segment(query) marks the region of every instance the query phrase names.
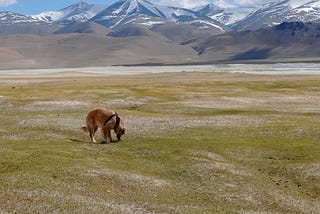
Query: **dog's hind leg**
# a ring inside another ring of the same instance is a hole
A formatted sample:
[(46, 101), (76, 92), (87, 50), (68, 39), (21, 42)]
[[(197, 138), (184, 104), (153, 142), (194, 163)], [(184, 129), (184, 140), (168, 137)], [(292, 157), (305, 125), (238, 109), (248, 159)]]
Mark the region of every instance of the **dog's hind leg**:
[(89, 132), (90, 138), (93, 143), (97, 143), (97, 142), (94, 137), (95, 134), (98, 129), (98, 126), (93, 126), (95, 127), (91, 127), (89, 128)]

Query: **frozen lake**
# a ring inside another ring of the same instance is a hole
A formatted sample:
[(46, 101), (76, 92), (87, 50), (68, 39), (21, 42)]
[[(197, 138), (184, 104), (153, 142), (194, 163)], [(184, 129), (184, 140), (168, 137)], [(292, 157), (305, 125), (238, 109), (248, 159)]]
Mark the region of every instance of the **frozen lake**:
[(98, 67), (70, 68), (63, 68), (41, 69), (20, 69), (4, 70), (0, 70), (0, 75), (27, 75), (48, 74), (64, 72), (80, 72), (85, 73), (108, 74), (116, 74), (120, 75), (131, 74), (154, 73), (171, 72), (222, 72), (237, 73), (260, 74), (320, 74), (320, 63), (279, 63), (277, 64), (225, 64), (203, 65), (177, 66), (120, 66)]

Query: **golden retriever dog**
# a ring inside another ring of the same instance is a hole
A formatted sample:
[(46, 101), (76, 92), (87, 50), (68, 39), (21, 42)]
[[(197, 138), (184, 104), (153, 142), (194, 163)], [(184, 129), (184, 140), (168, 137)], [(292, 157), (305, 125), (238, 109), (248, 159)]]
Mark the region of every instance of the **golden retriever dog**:
[(94, 137), (95, 134), (99, 127), (102, 129), (103, 138), (107, 143), (109, 138), (111, 143), (115, 141), (112, 140), (111, 133), (112, 128), (116, 134), (118, 141), (120, 141), (123, 134), (125, 134), (126, 129), (123, 121), (116, 112), (105, 108), (96, 108), (91, 110), (88, 114), (86, 118), (86, 127), (81, 128), (84, 132), (88, 132), (91, 140), (93, 143), (97, 143), (97, 142)]

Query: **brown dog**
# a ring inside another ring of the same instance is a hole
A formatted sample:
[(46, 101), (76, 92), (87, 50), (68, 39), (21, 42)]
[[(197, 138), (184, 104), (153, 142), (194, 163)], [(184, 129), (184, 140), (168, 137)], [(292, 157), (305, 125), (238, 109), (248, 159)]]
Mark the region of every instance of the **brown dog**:
[(90, 132), (89, 133), (90, 138), (93, 143), (97, 143), (94, 137), (95, 134), (99, 127), (101, 127), (103, 136), (106, 143), (110, 138), (110, 142), (113, 142), (111, 135), (111, 129), (113, 129), (116, 134), (118, 140), (119, 142), (121, 137), (124, 133), (125, 135), (126, 128), (125, 128), (123, 120), (119, 116), (117, 113), (111, 110), (103, 108), (95, 108), (90, 111), (87, 116), (86, 121), (86, 127), (82, 127), (81, 129), (86, 132)]

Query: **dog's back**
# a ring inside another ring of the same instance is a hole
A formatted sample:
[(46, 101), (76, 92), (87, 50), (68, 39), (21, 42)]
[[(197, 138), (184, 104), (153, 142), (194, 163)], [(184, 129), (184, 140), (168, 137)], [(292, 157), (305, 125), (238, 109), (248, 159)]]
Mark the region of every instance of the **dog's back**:
[(108, 109), (102, 108), (94, 108), (96, 109), (92, 109), (88, 114), (86, 119), (87, 123), (87, 127), (88, 125), (88, 123), (96, 126), (101, 127), (105, 125), (105, 121), (112, 115), (114, 114), (114, 111)]

